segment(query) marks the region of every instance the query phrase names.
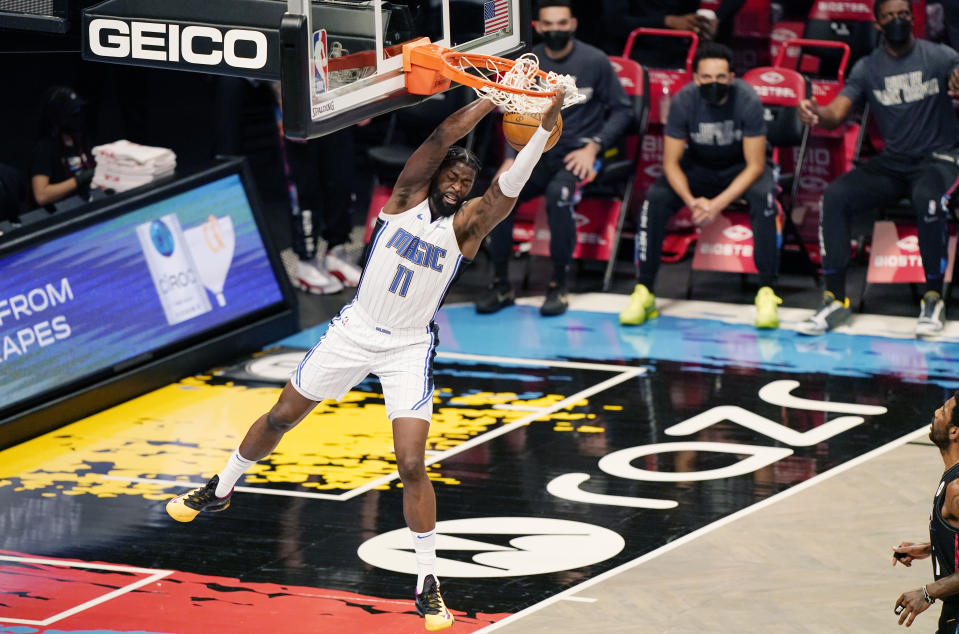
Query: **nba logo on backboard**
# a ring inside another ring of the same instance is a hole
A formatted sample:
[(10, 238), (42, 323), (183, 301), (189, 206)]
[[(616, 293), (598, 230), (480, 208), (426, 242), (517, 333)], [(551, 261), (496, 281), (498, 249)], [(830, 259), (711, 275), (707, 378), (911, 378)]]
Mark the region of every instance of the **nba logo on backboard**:
[(327, 33), (325, 28), (313, 33), (313, 52), (312, 56), (313, 78), (313, 95), (323, 95), (328, 90), (328, 62)]

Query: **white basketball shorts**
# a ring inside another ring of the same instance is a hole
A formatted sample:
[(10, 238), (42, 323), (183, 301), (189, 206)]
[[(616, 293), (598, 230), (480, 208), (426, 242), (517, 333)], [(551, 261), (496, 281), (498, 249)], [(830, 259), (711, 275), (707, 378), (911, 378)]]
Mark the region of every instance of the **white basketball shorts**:
[(327, 399), (339, 400), (370, 374), (376, 375), (381, 383), (388, 417), (391, 421), (399, 417), (411, 417), (430, 421), (433, 407), (433, 365), (438, 339), (436, 326), (405, 329), (390, 329), (376, 325), (359, 305), (352, 303), (342, 309), (318, 343), (305, 355), (294, 372), (291, 381), (294, 388), (306, 398), (316, 401)]

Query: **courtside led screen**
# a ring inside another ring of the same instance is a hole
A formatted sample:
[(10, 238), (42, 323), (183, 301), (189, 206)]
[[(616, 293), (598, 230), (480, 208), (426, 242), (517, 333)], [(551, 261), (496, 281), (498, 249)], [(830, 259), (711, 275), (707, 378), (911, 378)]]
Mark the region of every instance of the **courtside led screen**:
[(282, 291), (260, 234), (240, 176), (235, 173), (166, 198), (0, 258), (0, 411), (57, 389), (137, 363), (152, 352), (207, 333), (284, 301)]

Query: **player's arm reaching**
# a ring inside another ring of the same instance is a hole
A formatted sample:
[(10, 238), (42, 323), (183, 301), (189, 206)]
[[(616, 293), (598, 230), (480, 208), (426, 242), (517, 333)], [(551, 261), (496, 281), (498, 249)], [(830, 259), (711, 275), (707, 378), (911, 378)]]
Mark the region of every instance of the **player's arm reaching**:
[(381, 211), (386, 214), (397, 214), (409, 209), (427, 198), (431, 181), (451, 145), (469, 133), (483, 117), (496, 107), (488, 99), (477, 99), (448, 116), (417, 149), (406, 163), (395, 184), (392, 194)]
[(467, 200), (453, 218), (453, 226), (460, 250), (464, 257), (472, 259), (477, 253), (482, 242), (492, 229), (510, 213), (516, 200), (542, 154), (551, 132), (556, 124), (565, 95), (563, 88), (557, 88), (556, 93), (544, 114), (540, 124), (527, 143), (519, 152), (512, 165), (493, 182), (483, 196)]
[[(895, 614), (899, 615), (899, 625), (910, 626), (917, 615), (929, 608), (935, 600), (959, 595), (959, 571), (955, 571), (951, 574), (926, 584), (920, 588), (901, 594), (896, 602)], [(909, 567), (913, 560), (926, 558), (932, 554), (931, 544), (927, 542), (921, 543), (904, 542), (894, 549), (893, 566), (897, 561)], [(944, 519), (953, 523), (959, 516), (959, 480), (953, 480), (948, 485), (941, 511)], [(936, 570), (940, 569), (937, 563)]]

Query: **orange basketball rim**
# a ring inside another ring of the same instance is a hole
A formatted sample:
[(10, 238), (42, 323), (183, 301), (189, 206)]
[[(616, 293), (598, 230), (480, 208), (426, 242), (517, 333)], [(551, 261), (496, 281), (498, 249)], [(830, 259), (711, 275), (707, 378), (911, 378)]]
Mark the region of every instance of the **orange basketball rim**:
[[(514, 68), (516, 61), (504, 58), (479, 54), (462, 53), (430, 43), (428, 38), (421, 38), (403, 45), (403, 64), (408, 92), (415, 94), (433, 94), (448, 89), (452, 81), (469, 86), (478, 91), (502, 91), (533, 98), (549, 99), (556, 95), (555, 90), (534, 90), (506, 85), (495, 80), (486, 78), (482, 73), (487, 72), (496, 77), (501, 77)], [(545, 84), (548, 80), (548, 74), (538, 68), (534, 74)]]

